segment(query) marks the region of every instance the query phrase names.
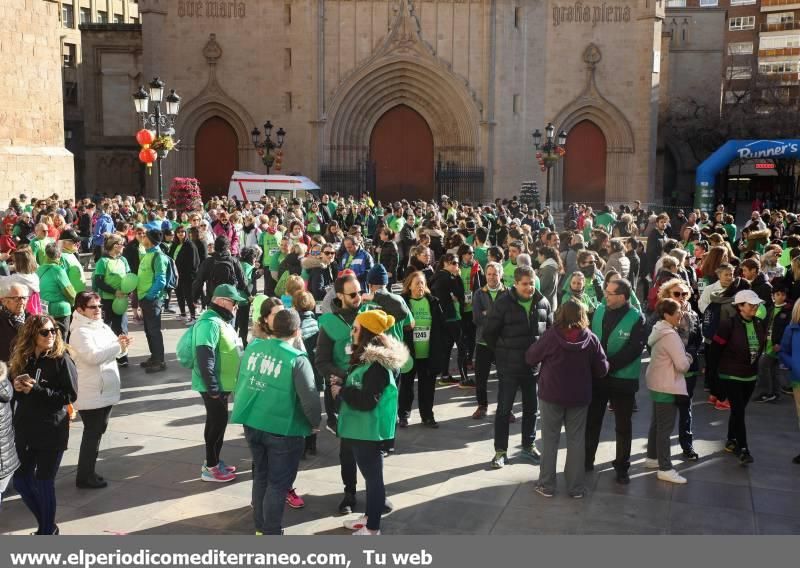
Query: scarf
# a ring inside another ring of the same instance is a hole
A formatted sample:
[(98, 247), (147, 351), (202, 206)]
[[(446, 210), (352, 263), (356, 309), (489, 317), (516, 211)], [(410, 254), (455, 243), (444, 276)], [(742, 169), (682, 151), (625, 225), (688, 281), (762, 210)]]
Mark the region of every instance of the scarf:
[(25, 322), (26, 318), (26, 312), (23, 311), (22, 314), (18, 315), (13, 313), (4, 306), (0, 304), (0, 311), (4, 316), (8, 318), (12, 325), (15, 329), (19, 329)]

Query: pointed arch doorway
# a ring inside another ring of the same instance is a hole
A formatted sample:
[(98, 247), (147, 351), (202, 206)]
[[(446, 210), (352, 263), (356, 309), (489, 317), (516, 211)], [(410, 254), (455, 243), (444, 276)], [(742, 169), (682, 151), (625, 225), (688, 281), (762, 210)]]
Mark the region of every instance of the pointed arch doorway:
[(607, 145), (605, 136), (600, 128), (593, 122), (589, 120), (582, 120), (569, 130), (565, 147), (566, 153), (563, 159), (563, 203), (568, 204), (573, 202), (590, 204), (594, 208), (605, 204), (606, 188), (606, 173)]
[(431, 199), (434, 195), (434, 148), (432, 132), (426, 120), (417, 112), (408, 106), (400, 104), (390, 109), (379, 118), (371, 132), (370, 141), (370, 158), (375, 164), (375, 195), (384, 204), (402, 199)]
[(233, 171), (238, 169), (238, 138), (234, 129), (226, 120), (218, 116), (214, 116), (207, 119), (198, 129), (195, 141), (195, 176), (198, 180), (205, 200), (213, 196), (227, 195), (228, 187)]

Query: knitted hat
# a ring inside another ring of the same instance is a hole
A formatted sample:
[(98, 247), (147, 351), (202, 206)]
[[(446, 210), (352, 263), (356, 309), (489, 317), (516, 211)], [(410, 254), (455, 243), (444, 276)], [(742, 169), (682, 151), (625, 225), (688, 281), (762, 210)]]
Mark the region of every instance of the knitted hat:
[(369, 271), (367, 277), (367, 283), (371, 285), (377, 285), (386, 286), (388, 283), (388, 273), (385, 267), (381, 264), (375, 264)]
[(381, 310), (369, 310), (364, 312), (363, 312), (356, 317), (356, 321), (363, 327), (377, 335), (381, 334), (394, 325), (395, 321), (394, 317)]
[(147, 238), (154, 244), (152, 245), (157, 245), (161, 243), (163, 239), (163, 235), (161, 231), (157, 229), (151, 229), (146, 232)]

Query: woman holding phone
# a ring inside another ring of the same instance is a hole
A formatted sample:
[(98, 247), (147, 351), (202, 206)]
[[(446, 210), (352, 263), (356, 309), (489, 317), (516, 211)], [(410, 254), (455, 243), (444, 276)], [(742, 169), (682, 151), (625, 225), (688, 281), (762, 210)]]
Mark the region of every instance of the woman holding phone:
[(14, 386), (16, 407), (14, 417), (15, 441), (21, 465), (14, 475), (14, 487), (38, 522), (37, 535), (60, 534), (55, 522), (56, 500), (54, 481), (64, 452), (67, 448), (69, 433), (69, 418), (66, 407), (77, 399), (77, 370), (55, 320), (50, 315), (32, 315), (19, 330), (10, 364), (10, 376), (14, 378)]

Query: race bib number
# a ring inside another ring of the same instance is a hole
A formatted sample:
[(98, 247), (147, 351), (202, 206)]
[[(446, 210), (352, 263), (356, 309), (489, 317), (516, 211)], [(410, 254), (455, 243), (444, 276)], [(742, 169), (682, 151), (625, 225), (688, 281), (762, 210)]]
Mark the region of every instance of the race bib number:
[(430, 328), (415, 328), (413, 331), (413, 341), (416, 343), (424, 343), (429, 342), (430, 338)]
[(467, 304), (471, 304), (472, 302), (473, 293), (472, 291), (469, 291), (465, 292), (465, 303)]
[(315, 313), (318, 314), (322, 314), (322, 305), (321, 303), (317, 303), (315, 306)]
[(269, 256), (274, 256), (278, 254), (279, 253), (279, 249), (277, 248), (271, 248), (273, 249), (269, 249)]

